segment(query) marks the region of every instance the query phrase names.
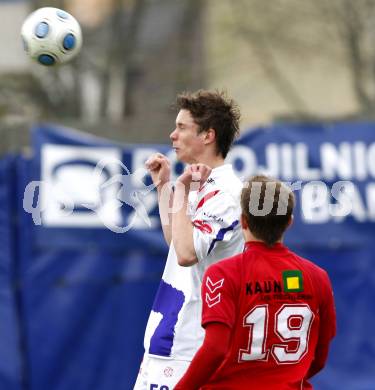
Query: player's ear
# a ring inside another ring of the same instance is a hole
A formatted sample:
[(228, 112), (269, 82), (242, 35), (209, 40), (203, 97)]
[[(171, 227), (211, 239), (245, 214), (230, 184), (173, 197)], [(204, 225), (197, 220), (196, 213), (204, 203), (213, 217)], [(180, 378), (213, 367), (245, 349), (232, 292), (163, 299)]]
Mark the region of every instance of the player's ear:
[(206, 142), (204, 143), (209, 144), (215, 142), (216, 138), (216, 131), (214, 129), (210, 128), (205, 132), (205, 136), (204, 138)]

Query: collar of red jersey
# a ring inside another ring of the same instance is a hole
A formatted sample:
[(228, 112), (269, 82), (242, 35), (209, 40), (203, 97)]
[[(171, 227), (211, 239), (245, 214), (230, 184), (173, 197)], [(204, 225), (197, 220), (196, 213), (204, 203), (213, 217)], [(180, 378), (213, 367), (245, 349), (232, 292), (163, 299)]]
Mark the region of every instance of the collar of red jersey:
[(244, 250), (245, 251), (253, 249), (258, 249), (267, 251), (284, 250), (286, 249), (285, 245), (282, 245), (284, 244), (278, 242), (271, 247), (267, 245), (264, 242), (260, 241), (248, 241), (245, 243)]

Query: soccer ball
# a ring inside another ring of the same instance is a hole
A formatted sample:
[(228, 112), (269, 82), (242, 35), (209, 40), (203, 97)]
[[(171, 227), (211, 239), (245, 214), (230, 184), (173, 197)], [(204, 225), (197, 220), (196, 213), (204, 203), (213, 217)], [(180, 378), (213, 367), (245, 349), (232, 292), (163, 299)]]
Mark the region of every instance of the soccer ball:
[(75, 57), (80, 51), (82, 44), (82, 35), (80, 25), (74, 17), (65, 11), (51, 7), (45, 7), (36, 10), (27, 17), (22, 26), (21, 35), (26, 53), (34, 60), (43, 65), (49, 66), (66, 63)]

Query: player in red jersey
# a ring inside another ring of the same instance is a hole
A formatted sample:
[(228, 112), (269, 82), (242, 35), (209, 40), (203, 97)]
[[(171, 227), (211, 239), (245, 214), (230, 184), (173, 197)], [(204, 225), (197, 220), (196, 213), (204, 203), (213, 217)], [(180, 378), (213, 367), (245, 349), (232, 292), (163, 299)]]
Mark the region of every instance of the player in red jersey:
[(332, 288), (327, 273), (316, 265), (292, 252), (282, 244), (283, 233), (291, 223), (294, 200), (293, 192), (280, 182), (263, 176), (257, 176), (248, 181), (242, 190), (241, 199), (242, 216), (241, 220), (246, 246), (243, 253), (221, 261), (210, 266), (205, 273), (202, 285), (202, 298), (203, 304), (202, 325), (205, 329), (205, 339), (184, 376), (176, 386), (175, 390), (213, 389), (218, 390), (252, 389), (263, 390), (312, 389), (309, 379), (325, 366), (330, 342), (336, 331), (336, 320)]

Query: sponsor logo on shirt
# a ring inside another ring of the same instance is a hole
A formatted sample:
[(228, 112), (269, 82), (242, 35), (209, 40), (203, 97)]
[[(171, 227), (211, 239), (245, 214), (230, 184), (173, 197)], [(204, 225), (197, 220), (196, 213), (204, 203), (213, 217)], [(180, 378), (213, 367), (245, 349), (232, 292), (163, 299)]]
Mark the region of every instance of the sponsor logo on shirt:
[(214, 185), (212, 184), (215, 184), (215, 180), (212, 178), (208, 178), (206, 182), (199, 188), (198, 192), (201, 192), (206, 186), (206, 185), (210, 184)]
[(204, 212), (203, 215), (208, 218), (217, 222), (222, 222), (224, 221), (223, 218), (213, 214), (212, 213)]
[(193, 226), (195, 227), (204, 233), (212, 233), (213, 231), (212, 227), (206, 222), (201, 220), (196, 220), (192, 221)]
[(246, 285), (246, 295), (260, 294), (275, 293), (281, 293), (282, 291), (282, 286), (280, 281), (274, 280), (270, 280), (272, 281), (259, 281), (247, 282)]
[(303, 299), (307, 301), (313, 299), (313, 295), (307, 292), (304, 292), (303, 275), (301, 270), (287, 270), (282, 272), (281, 277), (282, 280), (250, 281), (245, 283), (245, 287), (244, 291), (246, 295), (252, 296), (256, 295), (259, 300), (267, 302), (272, 300), (281, 301), (294, 301)]
[(215, 282), (212, 281), (208, 275), (206, 281), (206, 286), (209, 292), (206, 292), (205, 300), (210, 309), (221, 301), (221, 293), (217, 291), (222, 287), (224, 282), (224, 278), (221, 279)]
[(287, 270), (282, 273), (283, 276), (284, 292), (303, 292), (304, 290), (303, 285), (303, 281), (302, 272), (299, 270)]

